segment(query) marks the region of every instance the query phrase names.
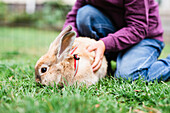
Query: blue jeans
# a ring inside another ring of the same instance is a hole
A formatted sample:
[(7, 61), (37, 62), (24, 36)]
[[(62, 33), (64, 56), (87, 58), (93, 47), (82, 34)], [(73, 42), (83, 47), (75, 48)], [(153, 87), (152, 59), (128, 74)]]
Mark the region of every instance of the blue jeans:
[[(134, 45), (126, 50), (115, 53), (107, 53), (105, 54), (108, 61), (109, 63), (112, 59), (116, 61), (116, 65), (115, 77), (121, 77), (125, 79), (130, 79), (135, 80), (141, 78), (149, 82), (150, 81), (158, 80), (158, 81), (162, 80), (164, 81), (169, 79), (170, 75), (170, 54), (167, 58), (158, 60), (158, 58), (164, 46), (164, 43), (160, 41), (153, 39), (145, 39), (138, 43), (138, 44)], [(109, 33), (113, 33), (117, 31), (110, 19), (99, 10), (96, 8), (90, 5), (86, 5), (78, 10), (76, 20), (77, 28), (79, 32), (80, 36), (85, 36), (93, 38), (97, 40), (108, 35)]]

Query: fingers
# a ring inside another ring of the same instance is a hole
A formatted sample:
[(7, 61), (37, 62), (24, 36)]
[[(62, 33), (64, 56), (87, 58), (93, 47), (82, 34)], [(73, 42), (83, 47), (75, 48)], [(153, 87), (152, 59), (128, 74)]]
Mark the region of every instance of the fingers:
[(90, 52), (95, 51), (96, 50), (96, 46), (92, 45), (90, 46), (86, 49)]
[(95, 43), (94, 44), (89, 46), (87, 49), (89, 52), (95, 51), (95, 57), (94, 61), (92, 65), (93, 71), (97, 71), (101, 66), (102, 65), (102, 61), (105, 49), (105, 46), (103, 42), (101, 41), (99, 41)]
[(96, 54), (94, 64), (93, 62), (92, 67), (94, 72), (98, 70), (101, 66), (102, 65), (103, 53), (99, 50), (101, 49), (96, 49)]
[(101, 66), (102, 65), (102, 61), (100, 60), (98, 64), (97, 63), (96, 67), (93, 68), (93, 72), (97, 71)]
[(102, 58), (102, 56), (103, 56), (99, 50), (98, 48), (96, 51), (96, 53), (95, 60), (92, 65), (93, 70), (96, 66), (97, 68), (97, 66), (100, 62)]

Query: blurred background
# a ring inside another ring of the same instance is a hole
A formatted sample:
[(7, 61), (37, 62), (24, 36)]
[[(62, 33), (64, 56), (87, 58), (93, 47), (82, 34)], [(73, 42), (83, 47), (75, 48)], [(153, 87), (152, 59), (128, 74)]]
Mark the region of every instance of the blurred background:
[(75, 1), (76, 0), (70, 0), (72, 1), (66, 0), (0, 0), (0, 25), (3, 26), (23, 26), (41, 28), (57, 30), (60, 30), (62, 26), (65, 19), (66, 15), (71, 8)]
[[(40, 56), (47, 51), (49, 45), (55, 38), (58, 34), (60, 32), (65, 20), (67, 12), (70, 11), (76, 0), (0, 0), (0, 61), (5, 60), (11, 60), (25, 58), (28, 60), (34, 57), (38, 57)], [(163, 26), (165, 33), (164, 32), (164, 37), (166, 45), (165, 51), (162, 56), (164, 57), (170, 53), (170, 0), (155, 0), (159, 3), (160, 9), (160, 13)]]

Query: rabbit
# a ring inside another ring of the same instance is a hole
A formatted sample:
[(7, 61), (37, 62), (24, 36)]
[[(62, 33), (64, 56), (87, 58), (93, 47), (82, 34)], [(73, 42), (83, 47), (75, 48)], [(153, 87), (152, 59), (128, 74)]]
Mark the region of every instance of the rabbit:
[[(61, 85), (65, 84), (67, 87), (67, 85), (71, 85), (78, 84), (78, 85), (83, 84), (81, 83), (86, 84), (87, 87), (97, 82), (106, 75), (107, 71), (107, 62), (105, 56), (103, 58), (101, 67), (95, 72), (94, 73), (91, 65), (94, 61), (95, 57), (95, 52), (90, 52), (87, 50), (88, 46), (96, 42), (94, 41), (96, 40), (85, 37), (80, 37), (76, 38), (76, 32), (72, 31), (72, 26), (67, 26), (50, 45), (48, 52), (40, 58), (37, 62), (35, 66), (35, 79), (37, 83), (41, 83), (43, 85), (49, 85), (54, 86), (54, 84), (63, 86)], [(75, 71), (75, 67), (74, 65), (76, 65), (76, 72)], [(78, 62), (77, 66), (75, 62)]]

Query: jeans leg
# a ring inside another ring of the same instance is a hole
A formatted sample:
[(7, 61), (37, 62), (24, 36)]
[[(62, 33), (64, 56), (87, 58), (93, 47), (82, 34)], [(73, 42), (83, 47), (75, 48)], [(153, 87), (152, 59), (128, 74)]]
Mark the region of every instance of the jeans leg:
[(116, 30), (114, 26), (113, 26), (111, 21), (110, 21), (108, 17), (107, 17), (100, 11), (96, 8), (90, 5), (86, 5), (84, 6), (78, 10), (76, 18), (77, 29), (78, 29), (80, 36), (84, 36), (96, 39), (97, 40), (106, 36), (110, 33), (114, 33)]
[(161, 81), (159, 80), (165, 81), (169, 79), (170, 77), (170, 54), (167, 58), (163, 59), (161, 59), (153, 63), (150, 67), (148, 71), (148, 77), (147, 81), (152, 81), (156, 80)]
[(164, 46), (163, 42), (157, 41), (159, 40), (149, 39), (145, 39), (138, 44), (128, 49), (127, 51), (119, 53), (117, 60), (117, 69), (115, 75), (117, 77), (122, 77), (122, 78), (135, 80), (139, 78), (140, 77), (149, 82), (149, 81), (153, 81), (157, 79), (158, 81), (163, 80), (165, 81), (166, 80), (170, 77), (170, 56), (165, 59), (157, 60)]

